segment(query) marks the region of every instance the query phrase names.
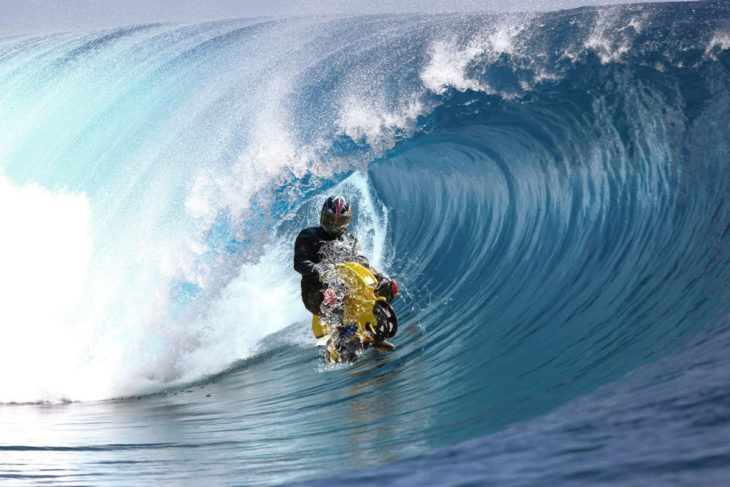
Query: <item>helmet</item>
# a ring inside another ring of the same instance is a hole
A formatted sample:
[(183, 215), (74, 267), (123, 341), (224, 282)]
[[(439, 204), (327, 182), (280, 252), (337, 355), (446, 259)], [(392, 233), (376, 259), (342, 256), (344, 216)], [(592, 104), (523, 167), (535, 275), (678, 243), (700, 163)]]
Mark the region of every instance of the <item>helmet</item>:
[(321, 210), (320, 224), (327, 233), (338, 236), (346, 231), (352, 219), (352, 207), (344, 196), (339, 195), (327, 198)]

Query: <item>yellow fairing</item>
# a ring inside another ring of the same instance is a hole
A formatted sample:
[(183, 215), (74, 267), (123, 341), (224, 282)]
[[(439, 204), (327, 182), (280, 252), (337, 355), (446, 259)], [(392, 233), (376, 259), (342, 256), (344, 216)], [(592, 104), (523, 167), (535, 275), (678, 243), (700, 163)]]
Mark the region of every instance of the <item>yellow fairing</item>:
[(312, 329), (314, 334), (317, 339), (321, 338), (324, 336), (330, 334), (326, 324), (322, 324), (319, 315), (313, 315), (312, 324)]
[[(377, 279), (368, 269), (358, 263), (348, 262), (335, 266), (337, 277), (344, 282), (346, 288), (343, 317), (343, 324), (357, 323), (358, 329), (358, 335), (364, 345), (373, 341), (372, 335), (365, 328), (369, 322), (372, 326), (377, 322), (373, 312), (373, 306), (376, 301), (386, 300), (384, 297), (376, 297), (374, 291), (377, 285)], [(321, 321), (319, 316), (313, 315), (312, 329), (316, 339), (331, 334), (327, 323)]]

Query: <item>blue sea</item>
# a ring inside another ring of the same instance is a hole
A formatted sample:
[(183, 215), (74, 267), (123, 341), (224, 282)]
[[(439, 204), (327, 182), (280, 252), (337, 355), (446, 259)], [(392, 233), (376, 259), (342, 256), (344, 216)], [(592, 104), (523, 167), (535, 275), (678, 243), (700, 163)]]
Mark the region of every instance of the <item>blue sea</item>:
[[(499, 485), (713, 486), (730, 484), (730, 4), (723, 0), (594, 7), (543, 13), (338, 16), (239, 19), (203, 23), (139, 25), (102, 31), (15, 36), (0, 39), (0, 481), (5, 485), (143, 486), (172, 485)], [(323, 199), (333, 193), (346, 195), (356, 207), (352, 228), (373, 266), (397, 279), (402, 294), (393, 302), (401, 323), (392, 354), (368, 349), (354, 365), (326, 364), (299, 296), (299, 276), (292, 267), (294, 237), (302, 228), (316, 224)]]

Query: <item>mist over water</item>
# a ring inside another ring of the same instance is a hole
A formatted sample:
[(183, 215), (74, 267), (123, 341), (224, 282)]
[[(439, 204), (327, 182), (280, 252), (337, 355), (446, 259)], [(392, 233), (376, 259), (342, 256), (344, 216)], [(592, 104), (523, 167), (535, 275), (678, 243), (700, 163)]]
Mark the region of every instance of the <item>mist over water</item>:
[(197, 23), (240, 18), (307, 16), (322, 16), (335, 15), (342, 16), (375, 15), (402, 13), (437, 14), (463, 12), (541, 12), (567, 9), (586, 6), (596, 6), (620, 3), (647, 3), (646, 0), (636, 0), (632, 2), (621, 2), (614, 0), (512, 0), (508, 2), (493, 0), (454, 0), (446, 4), (437, 0), (420, 0), (416, 2), (385, 0), (376, 0), (365, 3), (352, 0), (336, 0), (302, 1), (275, 0), (260, 3), (219, 0), (203, 4), (187, 0), (172, 1), (162, 0), (152, 3), (141, 0), (130, 0), (123, 3), (108, 0), (65, 2), (54, 0), (27, 0), (22, 2), (6, 2), (3, 7), (3, 14), (0, 18), (0, 37), (21, 34), (33, 34), (68, 31), (90, 31), (139, 24), (160, 23)]

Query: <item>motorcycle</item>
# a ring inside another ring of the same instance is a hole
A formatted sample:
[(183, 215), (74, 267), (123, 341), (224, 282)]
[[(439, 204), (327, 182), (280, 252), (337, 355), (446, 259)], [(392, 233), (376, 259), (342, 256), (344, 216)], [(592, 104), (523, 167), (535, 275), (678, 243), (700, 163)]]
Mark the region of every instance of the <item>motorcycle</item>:
[(322, 316), (313, 315), (312, 329), (316, 338), (325, 340), (325, 357), (328, 362), (354, 363), (363, 351), (372, 348), (387, 352), (395, 351), (395, 346), (387, 341), (398, 332), (398, 319), (390, 303), (398, 295), (397, 282), (384, 274), (375, 274), (360, 264), (353, 262), (339, 264), (324, 275), (325, 286)]

